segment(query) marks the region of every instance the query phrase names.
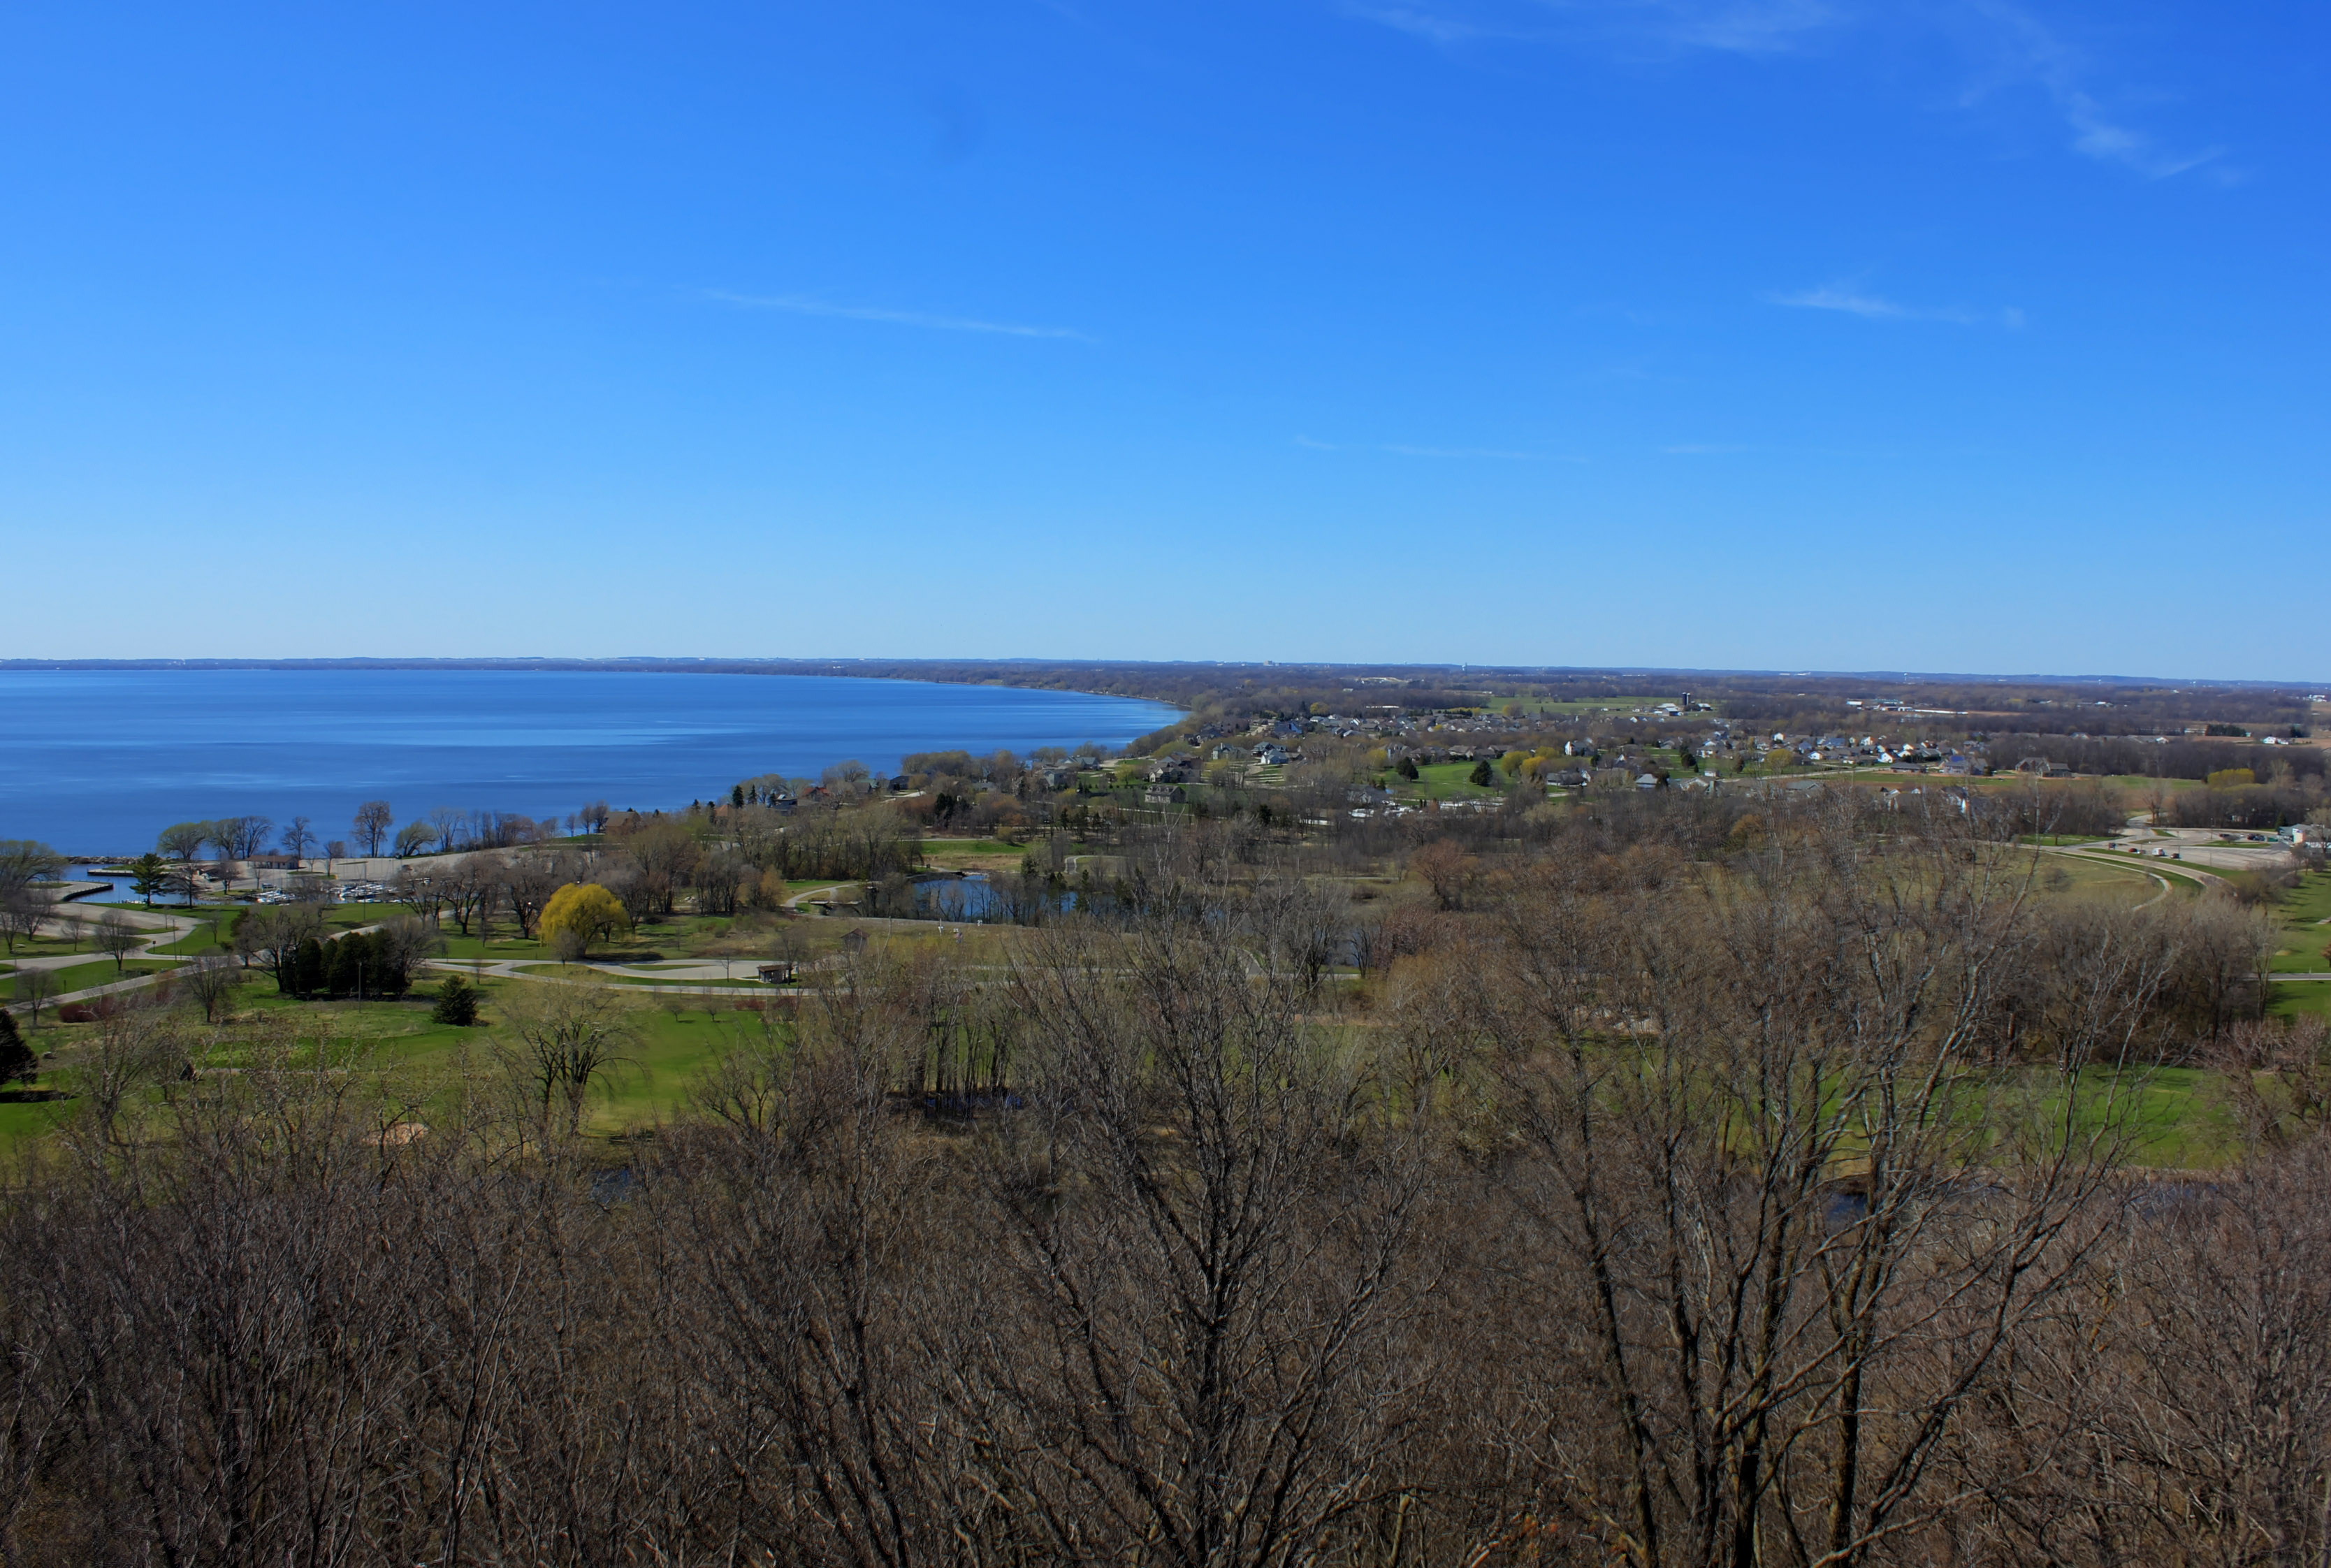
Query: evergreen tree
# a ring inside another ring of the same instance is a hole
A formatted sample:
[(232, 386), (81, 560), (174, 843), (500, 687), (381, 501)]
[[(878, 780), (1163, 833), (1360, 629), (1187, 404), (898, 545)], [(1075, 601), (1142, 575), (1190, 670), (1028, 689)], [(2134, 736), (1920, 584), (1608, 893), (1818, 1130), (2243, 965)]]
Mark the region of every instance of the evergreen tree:
[(481, 991), (457, 974), (451, 974), (441, 986), (432, 1014), (433, 1022), (467, 1028), (476, 1023)]
[(36, 1076), (39, 1067), (38, 1056), (24, 1041), (13, 1015), (0, 1008), (0, 1084), (20, 1081), (29, 1083)]
[(303, 998), (311, 997), (325, 990), (328, 983), (328, 961), (321, 944), (312, 936), (302, 939), (297, 948), (292, 970), (290, 988), (294, 995)]

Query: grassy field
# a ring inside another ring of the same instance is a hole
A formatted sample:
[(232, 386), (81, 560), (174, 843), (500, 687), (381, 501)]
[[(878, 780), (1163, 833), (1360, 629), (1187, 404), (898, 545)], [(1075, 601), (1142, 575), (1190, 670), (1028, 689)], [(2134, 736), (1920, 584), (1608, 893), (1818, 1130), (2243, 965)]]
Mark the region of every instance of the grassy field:
[(2236, 1122), (2214, 1091), (2212, 1072), (2193, 1068), (2163, 1068), (2151, 1070), (2144, 1079), (2134, 1121), (2141, 1132), (2132, 1160), (2139, 1165), (2172, 1169), (2203, 1168), (2222, 1164), (2233, 1157)]
[(1440, 800), (1488, 798), (1501, 795), (1508, 781), (1503, 773), (1492, 766), (1493, 784), (1479, 787), (1470, 783), (1470, 775), (1476, 765), (1471, 762), (1419, 765), (1419, 778), (1412, 782), (1394, 774), (1384, 774), (1380, 782), (1403, 798)]
[[(221, 1043), (198, 1044), (192, 1056), (196, 1071), (233, 1070), (252, 1062), (256, 1041), (271, 1040), (288, 1066), (328, 1066), (377, 1075), (387, 1092), (413, 1097), (424, 1122), (462, 1074), (504, 1074), (510, 1067), (496, 1051), (511, 1047), (500, 1006), (522, 982), (487, 978), (480, 1025), (464, 1030), (431, 1022), (434, 982), (403, 1002), (299, 1003), (274, 994), (272, 982), (255, 975), (234, 998), (233, 1023), (217, 1031), (198, 1031)], [(588, 1129), (602, 1136), (631, 1131), (682, 1115), (702, 1068), (760, 1021), (728, 997), (671, 994), (622, 1007), (624, 1039), (618, 1061), (593, 1093)], [(33, 1091), (0, 1091), (0, 1159), (29, 1138), (49, 1134), (74, 1109), (71, 1099), (44, 1097), (74, 1088), (76, 1049), (91, 1026), (48, 1025), (33, 1033), (34, 1049), (57, 1055)]]
[(2331, 982), (2287, 982), (2272, 985), (2266, 1011), (2269, 1017), (2288, 1020), (2307, 1016), (2331, 1016)]
[(2331, 955), (2325, 951), (2331, 944), (2331, 872), (2316, 872), (2306, 875), (2292, 894), (2275, 907), (2274, 917), (2284, 938), (2270, 965), (2276, 973), (2331, 973)]
[(1485, 705), (1486, 710), (1502, 713), (1510, 703), (1529, 715), (1578, 715), (1612, 712), (1629, 713), (1640, 708), (1649, 708), (1663, 702), (1679, 701), (1677, 696), (1643, 695), (1560, 701), (1532, 699), (1495, 699)]

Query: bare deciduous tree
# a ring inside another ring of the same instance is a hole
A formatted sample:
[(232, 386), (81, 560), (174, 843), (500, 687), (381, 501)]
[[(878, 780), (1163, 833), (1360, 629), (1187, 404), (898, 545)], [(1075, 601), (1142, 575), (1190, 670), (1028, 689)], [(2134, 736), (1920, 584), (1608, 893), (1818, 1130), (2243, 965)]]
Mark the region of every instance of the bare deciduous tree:
[(240, 965), (224, 955), (208, 955), (197, 960), (183, 976), (187, 993), (201, 1008), (206, 1023), (214, 1022), (240, 983)]
[(502, 1009), (509, 1032), (517, 1041), (512, 1052), (525, 1078), (534, 1086), (544, 1126), (570, 1136), (581, 1126), (592, 1082), (629, 1060), (622, 1053), (633, 1038), (624, 1012), (598, 989), (574, 985), (538, 984), (520, 988), (505, 1000)]
[(94, 946), (116, 962), (118, 976), (125, 966), (127, 956), (135, 952), (147, 940), (147, 936), (119, 911), (108, 910), (99, 916), (93, 928)]

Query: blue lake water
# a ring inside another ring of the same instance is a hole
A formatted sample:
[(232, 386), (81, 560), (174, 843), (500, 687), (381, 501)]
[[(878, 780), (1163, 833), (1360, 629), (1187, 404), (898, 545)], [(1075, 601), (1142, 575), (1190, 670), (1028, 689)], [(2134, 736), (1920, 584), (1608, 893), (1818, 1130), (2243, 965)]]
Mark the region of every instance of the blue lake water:
[(140, 852), (170, 822), (232, 815), (309, 816), (319, 839), (347, 838), (357, 804), (386, 798), (403, 824), (440, 807), (563, 817), (593, 799), (648, 811), (726, 794), (732, 783), (767, 773), (807, 777), (844, 758), (890, 772), (905, 753), (959, 748), (975, 753), (1123, 742), (1167, 723), (1176, 711), (1156, 704), (1092, 694), (846, 678), (619, 671), (140, 670), (0, 672), (0, 838), (35, 838), (76, 856)]

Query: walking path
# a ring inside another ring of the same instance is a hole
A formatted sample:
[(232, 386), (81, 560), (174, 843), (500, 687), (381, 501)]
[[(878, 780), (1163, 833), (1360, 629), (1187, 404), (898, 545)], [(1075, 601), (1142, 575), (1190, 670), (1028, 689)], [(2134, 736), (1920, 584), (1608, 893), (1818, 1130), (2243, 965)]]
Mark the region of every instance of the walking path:
[[(138, 947), (123, 955), (123, 958), (152, 959), (154, 948), (183, 940), (207, 923), (201, 917), (139, 908), (99, 906), (104, 912), (117, 914), (144, 933)], [(42, 1008), (60, 1006), (141, 989), (189, 969), (192, 959), (166, 969), (123, 973), (114, 981), (42, 998)], [(60, 971), (110, 959), (111, 955), (93, 950), (9, 958), (11, 975), (40, 971)], [(41, 933), (62, 939), (69, 935), (65, 921), (93, 907), (72, 906), (72, 914), (44, 922)], [(32, 1003), (9, 1003), (7, 1012), (30, 1013)]]
[[(615, 977), (603, 982), (538, 972), (554, 962), (538, 959), (439, 959), (427, 960), (426, 967), (476, 978), (494, 977), (591, 986), (650, 995), (665, 994), (733, 995), (785, 991), (785, 987), (755, 984), (747, 975), (732, 976), (747, 984), (712, 984), (687, 982), (723, 978), (720, 963), (693, 964), (670, 970), (647, 971), (630, 966), (594, 963), (567, 966), (585, 968)], [(738, 960), (739, 965), (756, 965), (761, 960)]]

